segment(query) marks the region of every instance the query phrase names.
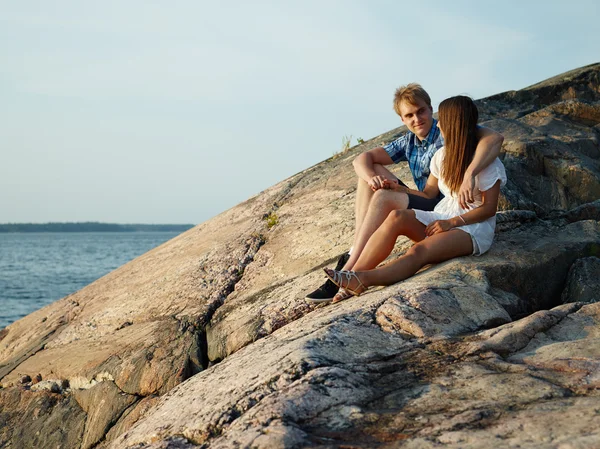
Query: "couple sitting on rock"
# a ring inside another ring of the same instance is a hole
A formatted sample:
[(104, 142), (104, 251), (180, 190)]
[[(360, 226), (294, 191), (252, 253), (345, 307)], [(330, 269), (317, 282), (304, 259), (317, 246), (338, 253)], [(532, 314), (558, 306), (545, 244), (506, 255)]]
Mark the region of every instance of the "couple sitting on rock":
[[(423, 266), (470, 254), (481, 255), (491, 247), (495, 228), (495, 217), (501, 185), (506, 184), (506, 174), (503, 165), (498, 158), (503, 140), (500, 134), (477, 125), (478, 117), (477, 107), (469, 97), (459, 96), (446, 99), (439, 106), (439, 118), (435, 121), (429, 95), (420, 85), (414, 83), (397, 89), (394, 100), (394, 109), (410, 132), (383, 147), (374, 148), (360, 155), (352, 162), (359, 179), (356, 195), (356, 226), (353, 244), (349, 252), (341, 256), (335, 270), (325, 269), (328, 281), (306, 297), (309, 302), (338, 302), (353, 295), (358, 296), (370, 286), (392, 284), (412, 276)], [(418, 190), (410, 189), (384, 166), (407, 160)], [(404, 255), (385, 265), (378, 267), (391, 253), (399, 235), (405, 235), (416, 243)]]

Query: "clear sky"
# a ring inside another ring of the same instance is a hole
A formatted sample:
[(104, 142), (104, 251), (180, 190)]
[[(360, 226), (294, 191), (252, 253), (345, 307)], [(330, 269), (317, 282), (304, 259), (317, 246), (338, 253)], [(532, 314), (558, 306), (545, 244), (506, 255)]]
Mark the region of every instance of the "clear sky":
[(432, 96), (435, 108), (448, 95), (467, 94), (477, 98), (527, 86), (572, 69), (600, 61), (600, 4), (599, 0), (477, 2), (446, 0), (421, 2), (393, 0), (214, 1), (192, 0), (0, 1), (0, 222), (95, 221), (130, 223), (200, 223), (280, 181), (331, 156), (341, 148), (344, 135), (368, 139), (401, 125), (391, 106), (394, 91), (399, 85), (419, 81)]

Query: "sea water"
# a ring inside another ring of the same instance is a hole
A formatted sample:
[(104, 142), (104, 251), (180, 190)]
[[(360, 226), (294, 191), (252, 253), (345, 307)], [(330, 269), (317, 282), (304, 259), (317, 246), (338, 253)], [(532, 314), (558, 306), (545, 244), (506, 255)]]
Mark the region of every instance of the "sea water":
[(179, 234), (178, 232), (76, 232), (71, 233), (0, 233), (0, 329), (42, 307), (78, 290), (120, 266)]

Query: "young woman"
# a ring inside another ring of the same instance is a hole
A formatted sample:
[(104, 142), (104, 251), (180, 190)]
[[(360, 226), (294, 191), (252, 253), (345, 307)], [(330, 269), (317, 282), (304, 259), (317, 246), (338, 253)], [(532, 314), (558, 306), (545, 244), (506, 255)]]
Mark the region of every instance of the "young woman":
[[(470, 97), (456, 96), (445, 100), (440, 104), (438, 126), (444, 138), (444, 145), (431, 160), (429, 179), (423, 192), (410, 190), (411, 194), (434, 198), (441, 192), (444, 197), (431, 212), (418, 210), (396, 210), (391, 212), (385, 221), (370, 238), (354, 267), (353, 271), (340, 271), (325, 269), (327, 276), (337, 285), (353, 295), (358, 296), (369, 287), (375, 285), (390, 285), (410, 277), (427, 264), (438, 263), (452, 258), (471, 254), (481, 255), (490, 248), (495, 230), (497, 205), (501, 186), (506, 183), (506, 174), (503, 164), (497, 158), (475, 177), (476, 193), (473, 201), (466, 210), (461, 207), (457, 196), (466, 170), (473, 157), (477, 143), (477, 132), (478, 110)], [(416, 242), (403, 256), (381, 267), (376, 266), (389, 256), (399, 235), (404, 235)], [(389, 188), (404, 188), (392, 183)]]

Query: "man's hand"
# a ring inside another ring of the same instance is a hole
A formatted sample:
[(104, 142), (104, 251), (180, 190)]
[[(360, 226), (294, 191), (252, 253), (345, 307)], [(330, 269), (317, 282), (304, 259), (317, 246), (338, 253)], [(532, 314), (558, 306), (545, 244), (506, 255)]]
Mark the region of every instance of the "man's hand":
[(380, 189), (385, 189), (388, 181), (385, 177), (377, 175), (376, 175), (372, 177), (371, 177), (369, 181), (367, 183), (371, 189), (374, 192)]
[(425, 230), (426, 235), (429, 236), (435, 235), (435, 234), (447, 231), (453, 228), (449, 220), (436, 220), (428, 225)]
[(464, 209), (468, 209), (469, 207), (467, 203), (473, 203), (474, 201), (475, 177), (470, 174), (466, 172), (462, 184), (459, 190), (458, 197), (460, 206)]

